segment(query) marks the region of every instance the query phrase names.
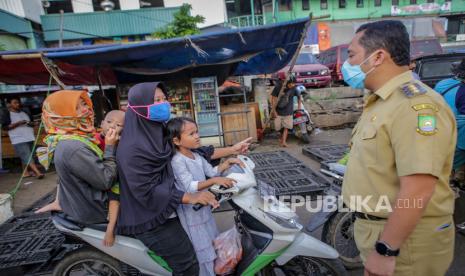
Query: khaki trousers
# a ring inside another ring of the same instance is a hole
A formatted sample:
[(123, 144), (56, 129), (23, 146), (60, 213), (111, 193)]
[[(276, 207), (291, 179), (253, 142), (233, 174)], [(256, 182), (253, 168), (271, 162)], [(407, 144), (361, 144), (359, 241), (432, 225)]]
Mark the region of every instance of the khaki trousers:
[[(452, 216), (446, 216), (442, 217), (426, 218), (421, 219), (415, 229), (400, 249), (400, 254), (396, 259), (396, 266), (394, 275), (399, 276), (411, 276), (415, 275), (424, 276), (443, 276), (447, 271), (453, 259), (454, 251), (455, 229), (453, 222)], [(364, 263), (368, 255), (374, 249), (375, 243), (379, 238), (384, 228), (386, 221), (376, 221), (361, 219), (356, 219), (354, 227), (354, 233), (355, 241), (360, 252)]]

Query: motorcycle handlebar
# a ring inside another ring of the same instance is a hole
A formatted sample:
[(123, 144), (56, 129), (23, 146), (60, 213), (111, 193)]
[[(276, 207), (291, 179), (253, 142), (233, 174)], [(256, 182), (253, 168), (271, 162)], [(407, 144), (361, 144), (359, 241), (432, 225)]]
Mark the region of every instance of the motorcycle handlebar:
[[(202, 208), (206, 206), (207, 205), (204, 205), (200, 203), (195, 203), (193, 207), (194, 211), (198, 211)], [(214, 192), (210, 189), (208, 191), (214, 195), (216, 200), (219, 201), (221, 198), (221, 194), (218, 194)]]

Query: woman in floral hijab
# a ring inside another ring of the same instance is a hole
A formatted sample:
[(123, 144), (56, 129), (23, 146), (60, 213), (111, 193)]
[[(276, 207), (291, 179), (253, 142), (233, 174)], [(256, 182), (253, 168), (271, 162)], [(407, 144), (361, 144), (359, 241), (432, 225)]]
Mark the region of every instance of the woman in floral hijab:
[(118, 137), (115, 130), (111, 129), (107, 134), (105, 140), (106, 144), (104, 153), (98, 146), (99, 142), (95, 139), (94, 114), (91, 101), (86, 91), (71, 91), (64, 90), (53, 93), (46, 98), (43, 107), (42, 119), (48, 134), (44, 141), (48, 147), (38, 149), (39, 161), (47, 167), (53, 159), (58, 177), (58, 196), (59, 205), (65, 214), (69, 215), (75, 220), (84, 224), (102, 223), (106, 221), (106, 207), (107, 195), (106, 191), (110, 189), (117, 177), (117, 173), (115, 157), (115, 147)]

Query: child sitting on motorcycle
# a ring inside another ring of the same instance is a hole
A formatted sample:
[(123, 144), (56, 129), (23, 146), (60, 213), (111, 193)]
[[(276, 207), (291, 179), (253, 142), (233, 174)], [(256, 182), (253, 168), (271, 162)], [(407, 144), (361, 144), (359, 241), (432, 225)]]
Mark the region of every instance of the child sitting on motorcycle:
[[(176, 150), (171, 162), (176, 182), (176, 187), (181, 191), (192, 193), (199, 191), (205, 190), (215, 184), (228, 188), (232, 187), (236, 182), (232, 179), (218, 176), (222, 172), (226, 170), (233, 164), (242, 164), (238, 159), (234, 158), (229, 159), (214, 168), (200, 155), (192, 151), (200, 147), (200, 138), (196, 122), (189, 118), (173, 118), (168, 122), (167, 126), (169, 138), (171, 142)], [(195, 249), (200, 268), (200, 275), (215, 275), (214, 268), (214, 261), (216, 257), (215, 251), (213, 245), (213, 241), (218, 235), (217, 227), (211, 211), (211, 207), (206, 206), (196, 212), (193, 208), (192, 204), (181, 204), (177, 210), (177, 214)]]

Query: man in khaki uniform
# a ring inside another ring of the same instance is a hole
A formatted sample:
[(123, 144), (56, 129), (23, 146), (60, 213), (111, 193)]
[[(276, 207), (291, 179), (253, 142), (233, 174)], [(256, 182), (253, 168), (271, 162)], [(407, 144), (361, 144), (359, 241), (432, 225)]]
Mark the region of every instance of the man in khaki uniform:
[(351, 149), (343, 186), (343, 198), (346, 205), (355, 211), (356, 220), (354, 230), (355, 240), (365, 266), (365, 275), (426, 275), (437, 276), (445, 274), (453, 258), (454, 240), (454, 230), (452, 218), (454, 203), (453, 193), (448, 184), (456, 140), (456, 128), (453, 114), (441, 96), (419, 81), (413, 79), (409, 66), (409, 36), (403, 24), (399, 21), (386, 20), (363, 25), (358, 30), (349, 47), (349, 58), (342, 68), (345, 81), (354, 88), (365, 88), (369, 90), (362, 115), (352, 133)]

